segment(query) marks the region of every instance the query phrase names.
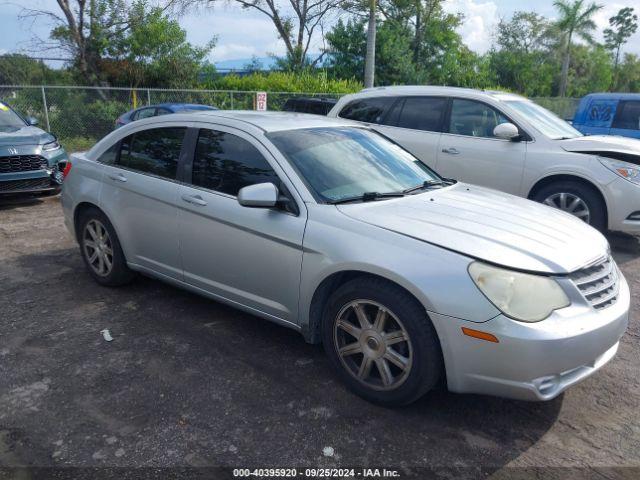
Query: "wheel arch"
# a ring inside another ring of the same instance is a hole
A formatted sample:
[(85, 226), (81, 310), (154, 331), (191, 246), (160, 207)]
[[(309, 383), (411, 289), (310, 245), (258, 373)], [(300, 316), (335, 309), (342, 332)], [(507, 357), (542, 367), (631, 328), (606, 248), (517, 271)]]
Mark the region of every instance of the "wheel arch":
[(316, 288), (313, 294), (308, 311), (308, 320), (302, 328), (302, 332), (307, 342), (315, 344), (321, 343), (321, 335), (320, 330), (322, 317), (326, 303), (331, 294), (347, 282), (357, 278), (366, 277), (380, 279), (401, 289), (413, 298), (423, 308), (427, 311), (427, 309), (422, 301), (407, 287), (383, 275), (373, 273), (363, 270), (349, 269), (334, 272), (325, 277)]
[(73, 214), (73, 223), (76, 240), (80, 244), (80, 234), (78, 226), (78, 222), (82, 213), (87, 210), (93, 208), (100, 212), (108, 219), (111, 226), (114, 229), (124, 255), (125, 259), (128, 258), (126, 248), (122, 243), (122, 238), (116, 226), (108, 214), (96, 204), (92, 202), (85, 201), (78, 203), (75, 208)]
[(540, 179), (532, 186), (527, 196), (527, 199), (533, 200), (536, 194), (543, 188), (554, 183), (564, 181), (570, 181), (579, 183), (593, 190), (599, 197), (605, 207), (604, 214), (605, 212), (605, 225), (608, 225), (609, 213), (609, 205), (601, 189), (593, 182), (581, 176), (573, 174), (554, 174), (547, 176)]

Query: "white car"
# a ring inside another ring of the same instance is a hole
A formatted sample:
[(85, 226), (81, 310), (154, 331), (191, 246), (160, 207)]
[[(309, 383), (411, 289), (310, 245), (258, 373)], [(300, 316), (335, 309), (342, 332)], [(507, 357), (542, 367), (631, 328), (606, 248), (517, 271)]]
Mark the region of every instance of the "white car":
[(343, 96), (328, 116), (354, 120), (367, 124), (404, 147), (443, 176), (499, 190), (538, 201), (573, 214), (598, 229), (640, 233), (640, 140), (613, 136), (585, 136), (549, 111), (527, 99), (513, 94), (447, 87), (406, 86), (366, 89), (359, 93)]
[(529, 400), (548, 400), (599, 370), (614, 357), (627, 324), (630, 301), (629, 286), (610, 255), (608, 243), (600, 233), (574, 217), (510, 195), (441, 178), (412, 155), (370, 129), (350, 122), (313, 115), (213, 111), (155, 117), (133, 122), (109, 134), (88, 152), (74, 154), (66, 170), (61, 199), (67, 226), (77, 240), (88, 271), (97, 282), (108, 287), (126, 284), (137, 271), (242, 309), (302, 333), (308, 342), (323, 343), (333, 367), (350, 388), (365, 398), (384, 405), (406, 404), (420, 397), (444, 376), (450, 391), (482, 393)]

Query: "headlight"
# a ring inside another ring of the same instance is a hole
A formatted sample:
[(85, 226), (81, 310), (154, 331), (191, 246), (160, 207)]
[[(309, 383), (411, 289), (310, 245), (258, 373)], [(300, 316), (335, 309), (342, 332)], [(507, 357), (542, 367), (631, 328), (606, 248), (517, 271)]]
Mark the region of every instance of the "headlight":
[(570, 300), (556, 281), (549, 277), (539, 275), (527, 274), (496, 267), (479, 262), (473, 262), (469, 267), (469, 273), (474, 282), (486, 297), (504, 314), (516, 320), (528, 322), (536, 322), (546, 319), (554, 310), (570, 306)]
[(635, 184), (640, 185), (640, 166), (625, 162), (617, 160), (603, 158), (599, 158), (599, 161), (607, 168), (618, 175)]
[(56, 150), (61, 148), (61, 147), (57, 140), (55, 141), (54, 141), (44, 144), (42, 148), (43, 151), (51, 151)]

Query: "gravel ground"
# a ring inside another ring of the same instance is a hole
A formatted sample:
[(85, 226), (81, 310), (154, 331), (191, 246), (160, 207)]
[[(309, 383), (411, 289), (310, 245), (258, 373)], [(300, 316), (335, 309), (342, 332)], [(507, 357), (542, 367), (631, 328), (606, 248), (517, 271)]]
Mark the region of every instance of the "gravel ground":
[[(57, 197), (43, 200), (3, 202), (0, 209), (0, 466), (5, 467), (299, 467), (366, 467), (396, 469), (401, 478), (423, 478), (427, 476), (511, 478), (535, 474), (550, 478), (640, 478), (640, 322), (637, 309), (640, 286), (640, 247), (636, 238), (620, 235), (610, 236), (616, 258), (632, 287), (633, 315), (616, 358), (600, 372), (548, 403), (528, 403), (483, 396), (433, 392), (409, 407), (390, 410), (371, 405), (348, 392), (334, 376), (320, 346), (307, 345), (297, 333), (143, 276), (126, 288), (111, 289), (98, 286), (84, 269), (77, 247), (65, 229)], [(106, 343), (99, 332), (108, 327), (115, 340)], [(3, 470), (6, 478), (18, 476), (18, 470)]]

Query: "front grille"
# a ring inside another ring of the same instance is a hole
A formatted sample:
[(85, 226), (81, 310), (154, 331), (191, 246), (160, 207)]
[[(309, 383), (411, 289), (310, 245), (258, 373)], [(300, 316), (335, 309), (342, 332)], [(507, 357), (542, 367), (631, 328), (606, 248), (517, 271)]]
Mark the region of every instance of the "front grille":
[(0, 173), (9, 173), (29, 171), (38, 170), (47, 168), (48, 164), (47, 160), (43, 157), (36, 155), (18, 155), (14, 156), (10, 156), (0, 157)]
[(608, 307), (614, 304), (618, 298), (619, 288), (619, 279), (616, 264), (612, 258), (608, 257), (607, 259), (596, 264), (573, 273), (569, 276), (581, 292), (585, 298), (597, 311)]
[(50, 178), (46, 177), (45, 178), (31, 179), (4, 181), (0, 181), (0, 193), (41, 190), (53, 188)]

